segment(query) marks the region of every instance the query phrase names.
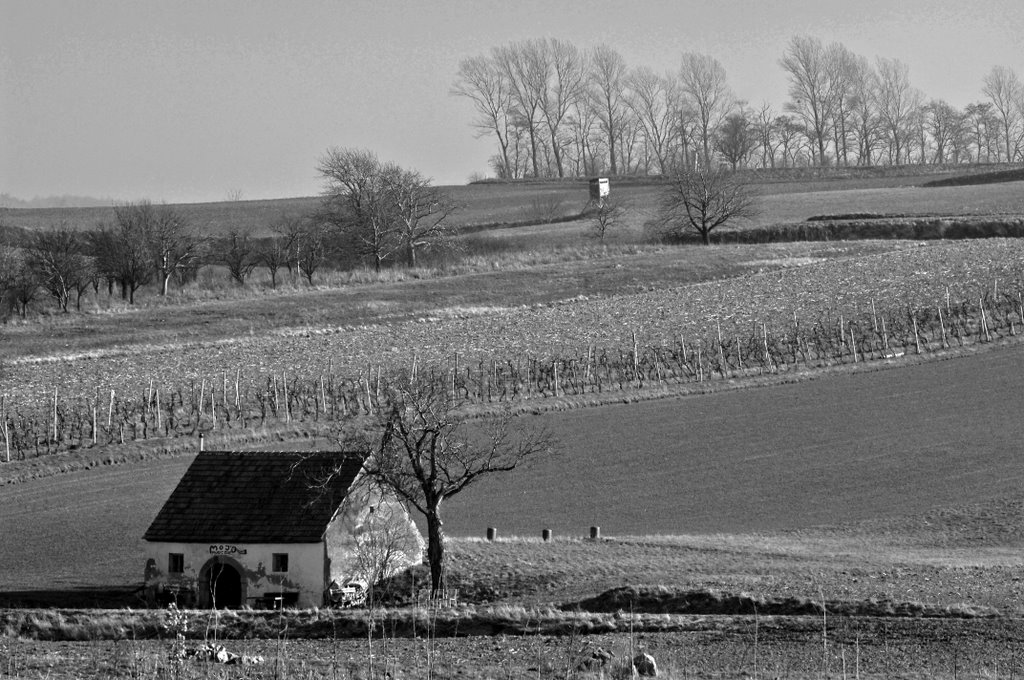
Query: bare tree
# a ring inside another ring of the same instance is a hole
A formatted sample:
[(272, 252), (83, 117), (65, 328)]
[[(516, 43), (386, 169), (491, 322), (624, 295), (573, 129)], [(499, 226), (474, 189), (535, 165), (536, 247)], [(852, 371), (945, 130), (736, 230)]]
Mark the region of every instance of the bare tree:
[(302, 219), (298, 217), (282, 216), (271, 225), (272, 235), (264, 240), (257, 249), (256, 256), (259, 262), (266, 266), (271, 277), (272, 288), (276, 288), (278, 271), (283, 267), (287, 267), (289, 272), (293, 272), (297, 267), (294, 251), (302, 230)]
[(676, 130), (676, 109), (679, 95), (677, 79), (673, 75), (659, 76), (648, 67), (642, 66), (634, 69), (630, 72), (627, 81), (629, 95), (627, 101), (643, 131), (645, 142), (657, 160), (660, 174), (667, 174), (669, 170), (670, 146)]
[(456, 81), (451, 91), (451, 95), (465, 97), (472, 102), (477, 116), (471, 123), (477, 130), (477, 138), (493, 133), (498, 141), (500, 152), (500, 164), (499, 177), (510, 178), (515, 176), (509, 161), (509, 152), (511, 120), (512, 112), (511, 87), (507, 73), (497, 62), (497, 56), (493, 53), (491, 57), (481, 56), (466, 59), (460, 62)]
[(825, 165), (827, 131), (831, 112), (830, 107), (832, 102), (829, 96), (829, 71), (825, 49), (818, 39), (807, 36), (793, 36), (779, 64), (788, 73), (790, 101), (786, 105), (786, 109), (796, 114), (802, 119), (817, 153), (817, 157), (819, 165)]
[(625, 90), (626, 64), (621, 54), (610, 47), (602, 44), (594, 48), (590, 54), (589, 96), (598, 120), (607, 140), (611, 174), (616, 175), (619, 171), (617, 163), (617, 144), (620, 140), (622, 133), (621, 129), (627, 109)]
[(9, 289), (11, 296), (20, 315), (23, 319), (27, 317), (27, 311), (30, 304), (35, 300), (40, 288), (40, 277), (38, 273), (28, 262), (23, 260), (14, 271), (9, 283)]
[[(372, 259), (375, 271), (380, 271), (384, 261), (389, 258), (397, 246), (389, 211), (390, 207), (383, 175), (383, 164), (372, 151), (347, 148), (330, 148), (320, 160), (318, 170), (326, 182), (322, 203), (316, 218), (317, 223), (329, 224), (358, 243), (360, 254)], [(317, 243), (323, 240), (319, 236), (311, 241), (306, 233), (306, 243)]]
[(855, 102), (854, 92), (858, 82), (859, 58), (840, 43), (831, 43), (826, 50), (826, 68), (828, 76), (828, 85), (827, 98), (829, 102), (830, 122), (837, 163), (841, 160), (843, 165), (849, 165), (849, 146), (853, 113), (852, 109)]
[(960, 135), (963, 121), (963, 115), (944, 100), (931, 100), (924, 108), (924, 124), (933, 142), (935, 151), (933, 159), (935, 163), (946, 163), (948, 149), (954, 145), (955, 138)]
[(777, 149), (781, 152), (782, 167), (790, 167), (796, 165), (796, 150), (800, 136), (804, 133), (801, 123), (791, 116), (787, 115), (780, 115), (775, 120), (773, 125), (778, 143)]
[(443, 511), (445, 502), (481, 479), (513, 470), (555, 451), (556, 443), (547, 432), (519, 427), (508, 410), (484, 424), (461, 415), (459, 410), (463, 405), (444, 384), (397, 378), (382, 385), (382, 402), (374, 414), (372, 425), (360, 432), (342, 434), (346, 450), (353, 445), (369, 453), (364, 466), (364, 474), (383, 488), (392, 490), (398, 498), (423, 515), (426, 521), (428, 538), (427, 556), (431, 571), (432, 590), (436, 593), (445, 587), (445, 541)]
[(215, 257), (215, 261), (226, 266), (231, 277), (239, 286), (245, 285), (245, 281), (260, 262), (256, 246), (249, 238), (248, 234), (232, 229), (219, 243)]
[(903, 162), (903, 154), (906, 149), (911, 133), (910, 125), (914, 116), (921, 104), (922, 94), (910, 85), (909, 70), (905, 63), (898, 60), (879, 57), (877, 61), (878, 83), (878, 106), (879, 116), (890, 144), (890, 162), (896, 164)]
[(296, 246), (297, 260), (297, 269), (311, 287), (314, 276), (326, 263), (332, 250), (332, 241), (329, 224), (314, 220), (304, 225), (303, 229), (299, 234)]
[(451, 244), (450, 237), (454, 230), (448, 219), (458, 207), (449, 194), (435, 186), (417, 171), (404, 169), (392, 163), (381, 163), (372, 152), (347, 149), (330, 149), (321, 162), (320, 170), (328, 182), (324, 200), (317, 218), (317, 222), (334, 225), (342, 233), (354, 238), (361, 244), (363, 253), (372, 256), (376, 271), (380, 271), (383, 262), (396, 252), (401, 250), (409, 267), (416, 266), (417, 252), (425, 248)]
[(683, 53), (680, 77), (682, 91), (689, 105), (696, 115), (697, 127), (703, 153), (703, 168), (710, 168), (714, 134), (733, 105), (733, 96), (727, 84), (725, 70), (716, 59), (708, 55), (689, 53)]
[(622, 223), (627, 209), (629, 206), (627, 201), (616, 196), (609, 195), (598, 202), (595, 210), (591, 219), (591, 227), (588, 234), (604, 244), (606, 238), (614, 232)]
[(417, 263), (417, 252), (425, 248), (453, 247), (452, 236), (455, 230), (448, 219), (459, 207), (447, 192), (433, 185), (417, 171), (402, 169), (394, 164), (382, 168), (383, 183), (388, 202), (387, 209), (399, 247), (405, 254), (407, 267), (414, 268)]
[(192, 267), (199, 259), (204, 241), (191, 230), (186, 219), (178, 210), (166, 205), (155, 206), (144, 200), (130, 208), (136, 212), (136, 219), (142, 221), (150, 242), (151, 251), (155, 259), (155, 264), (160, 283), (160, 296), (166, 296), (170, 278)]
[(516, 109), (512, 119), (528, 132), (533, 173), (534, 177), (540, 177), (540, 170), (538, 158), (542, 108), (550, 67), (538, 42), (528, 41), (494, 49), (492, 53), (496, 62), (504, 71), (510, 85), (511, 102)]
[(102, 226), (91, 235), (91, 248), (100, 273), (108, 279), (108, 291), (112, 288), (113, 280), (120, 284), (122, 298), (134, 305), (134, 296), (138, 289), (150, 282), (156, 272), (157, 257), (153, 253), (150, 231), (149, 207), (144, 204), (128, 203), (114, 207), (116, 225), (111, 227)]
[(29, 304), (35, 299), (40, 287), (40, 274), (30, 265), (25, 256), (25, 251), (9, 243), (3, 243), (0, 247), (0, 298), (6, 306), (11, 306), (20, 317), (26, 318)]
[(715, 148), (730, 165), (734, 172), (739, 165), (746, 165), (750, 155), (757, 146), (758, 142), (758, 136), (754, 125), (749, 118), (749, 113), (744, 110), (740, 110), (727, 116), (720, 127), (715, 142)]
[[(975, 162), (990, 162), (994, 147), (998, 157), (998, 148), (999, 134), (998, 130), (999, 122), (991, 103), (987, 102), (968, 104), (965, 110), (966, 116), (966, 124), (968, 128), (968, 136), (976, 149)], [(982, 161), (983, 152), (985, 157)]]
[(711, 231), (733, 220), (756, 216), (756, 208), (753, 196), (748, 187), (736, 178), (736, 174), (725, 171), (701, 168), (696, 170), (682, 172), (674, 176), (662, 195), (659, 218), (666, 235), (677, 238), (692, 230), (700, 236), (704, 245), (709, 245)]
[(15, 246), (5, 237), (0, 240), (0, 302), (5, 312), (13, 306), (13, 289), (16, 273), (21, 266), (22, 258), (21, 250)]
[(597, 126), (597, 115), (595, 110), (591, 105), (592, 101), (589, 95), (575, 103), (573, 115), (569, 118), (569, 126), (572, 131), (575, 149), (576, 169), (575, 175), (592, 175), (598, 172), (596, 157), (597, 155), (593, 143), (594, 131)]
[(563, 148), (566, 144), (562, 129), (573, 107), (583, 94), (586, 74), (584, 57), (576, 47), (570, 43), (554, 39), (550, 39), (541, 42), (541, 50), (548, 65), (549, 76), (547, 80), (541, 106), (545, 122), (549, 131), (551, 148), (554, 156), (558, 177), (564, 177)]
[(89, 261), (84, 251), (81, 237), (65, 223), (52, 228), (35, 232), (32, 236), (26, 252), (26, 265), (37, 273), (39, 283), (54, 299), (63, 312), (67, 312), (72, 293), (78, 288), (79, 282), (87, 278)]
[(1012, 162), (1016, 155), (1020, 137), (1018, 131), (1021, 121), (1021, 102), (1024, 95), (1024, 87), (1014, 70), (1001, 66), (996, 66), (984, 77), (982, 92), (990, 99), (1002, 128), (1006, 162)]
[(850, 66), (850, 77), (851, 83), (848, 107), (850, 111), (852, 131), (857, 140), (857, 162), (861, 165), (871, 165), (878, 138), (879, 119), (877, 114), (878, 92), (878, 82), (877, 75), (867, 59), (863, 57), (856, 57)]

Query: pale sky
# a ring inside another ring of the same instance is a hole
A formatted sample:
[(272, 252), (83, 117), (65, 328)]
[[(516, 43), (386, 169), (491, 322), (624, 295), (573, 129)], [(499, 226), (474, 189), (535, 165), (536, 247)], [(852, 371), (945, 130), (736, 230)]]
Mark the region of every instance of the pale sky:
[(791, 36), (799, 33), (842, 43), (859, 55), (897, 57), (909, 65), (912, 83), (930, 98), (942, 98), (959, 107), (981, 98), (982, 77), (996, 64), (1011, 68), (1024, 78), (1024, 3), (1020, 0), (728, 0), (568, 1), (546, 0), (265, 2), (110, 0), (0, 0), (0, 191), (22, 199), (65, 194), (175, 202), (224, 200), (233, 189), (249, 199), (315, 195), (322, 187), (314, 166), (328, 146), (368, 147), (382, 157), (419, 170), (440, 184), (460, 184), (475, 172), (486, 172), (494, 142), (474, 139), (470, 102), (448, 95), (460, 60), (514, 41), (547, 36), (567, 40), (582, 48), (604, 42), (621, 52), (629, 66), (647, 65), (658, 71), (677, 70), (683, 51), (707, 52), (723, 63), (735, 94), (755, 105), (767, 100), (779, 109), (786, 98), (786, 79), (777, 62)]

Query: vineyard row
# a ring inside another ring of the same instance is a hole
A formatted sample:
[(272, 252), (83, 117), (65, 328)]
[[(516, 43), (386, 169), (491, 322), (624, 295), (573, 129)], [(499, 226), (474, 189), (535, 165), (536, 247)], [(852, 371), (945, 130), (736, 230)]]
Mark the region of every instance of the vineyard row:
[(471, 403), (505, 403), (741, 378), (824, 366), (875, 361), (911, 354), (922, 354), (1016, 335), (1024, 323), (1024, 298), (1020, 289), (989, 293), (954, 305), (948, 299), (932, 307), (878, 312), (873, 308), (848, 318), (823, 315), (811, 325), (795, 319), (781, 331), (760, 323), (742, 334), (724, 334), (718, 324), (703, 336), (663, 338), (661, 344), (639, 344), (634, 333), (632, 344), (609, 349), (590, 346), (575, 353), (546, 358), (523, 356), (468, 363), (458, 353), (442, 364), (368, 367), (362, 376), (341, 376), (330, 370), (313, 379), (273, 374), (243, 381), (240, 371), (187, 385), (159, 386), (152, 382), (134, 395), (98, 392), (91, 398), (64, 399), (56, 388), (48, 405), (19, 406), (9, 395), (0, 396), (0, 432), (5, 462), (80, 448), (156, 438), (191, 436), (204, 432), (292, 423), (333, 422), (374, 411), (380, 403), (381, 386), (392, 371), (405, 370), (415, 379), (442, 382), (455, 397)]

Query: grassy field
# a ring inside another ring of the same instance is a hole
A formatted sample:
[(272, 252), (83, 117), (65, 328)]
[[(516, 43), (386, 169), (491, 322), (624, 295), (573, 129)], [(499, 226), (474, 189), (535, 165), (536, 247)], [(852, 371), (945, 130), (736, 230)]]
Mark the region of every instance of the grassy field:
[[(914, 174), (845, 179), (802, 179), (782, 181), (758, 181), (751, 186), (760, 197), (760, 214), (751, 224), (761, 225), (800, 221), (823, 212), (883, 212), (967, 214), (1002, 212), (1024, 212), (1019, 182), (933, 188), (919, 187), (927, 179), (952, 178), (956, 173), (924, 177)], [(512, 184), (492, 183), (445, 187), (464, 208), (454, 218), (455, 224), (466, 226), (530, 222), (558, 222), (558, 218), (578, 214), (588, 203), (588, 190), (585, 182), (571, 181)], [(215, 235), (235, 230), (260, 236), (269, 235), (276, 219), (308, 213), (319, 203), (316, 197), (176, 205), (189, 221), (204, 234)], [(78, 229), (89, 229), (114, 220), (113, 208), (56, 208), (48, 209), (0, 209), (0, 223), (31, 229), (46, 228), (63, 222)], [(657, 203), (660, 186), (656, 180), (614, 183), (614, 191), (635, 210), (634, 225), (648, 219)]]

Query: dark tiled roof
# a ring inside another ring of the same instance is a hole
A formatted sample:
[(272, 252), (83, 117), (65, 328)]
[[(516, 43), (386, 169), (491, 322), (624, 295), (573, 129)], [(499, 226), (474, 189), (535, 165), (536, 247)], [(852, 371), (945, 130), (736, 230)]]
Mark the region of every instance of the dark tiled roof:
[[(209, 451), (198, 454), (144, 536), (147, 541), (249, 543), (304, 543), (321, 541), (326, 529), (361, 467), (361, 459), (355, 454), (315, 452), (228, 452)], [(325, 488), (318, 487), (330, 470), (337, 470)]]

